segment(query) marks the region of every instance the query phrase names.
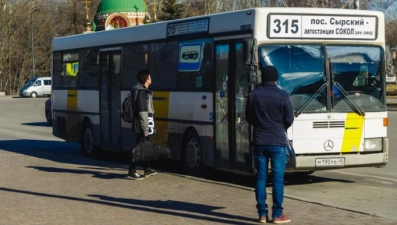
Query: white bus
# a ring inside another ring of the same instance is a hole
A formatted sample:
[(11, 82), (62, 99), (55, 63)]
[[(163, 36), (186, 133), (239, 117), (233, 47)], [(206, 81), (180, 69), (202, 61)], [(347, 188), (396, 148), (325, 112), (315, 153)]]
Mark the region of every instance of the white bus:
[(255, 174), (252, 155), (251, 130), (244, 118), (245, 101), (250, 91), (261, 82), (260, 67), (266, 65), (274, 65), (280, 73), (278, 83), (281, 88), (289, 92), (295, 115), (295, 122), (288, 132), (288, 136), (296, 152), (297, 172), (354, 167), (384, 167), (388, 161), (387, 116), (385, 89), (385, 56), (384, 15), (380, 12), (356, 10), (326, 9), (300, 8), (254, 8), (244, 10), (156, 23), (134, 27), (57, 38), (53, 40), (52, 102), (53, 114), (53, 134), (69, 142), (80, 142), (84, 153), (89, 155), (100, 149), (127, 152), (133, 148), (136, 140), (130, 124), (122, 120), (120, 116), (122, 103), (132, 86), (137, 83), (136, 74), (140, 69), (150, 69), (153, 81), (150, 89), (154, 91), (155, 122), (157, 132), (153, 140), (171, 149), (173, 160), (184, 162), (188, 173), (199, 176), (207, 167), (243, 174)]

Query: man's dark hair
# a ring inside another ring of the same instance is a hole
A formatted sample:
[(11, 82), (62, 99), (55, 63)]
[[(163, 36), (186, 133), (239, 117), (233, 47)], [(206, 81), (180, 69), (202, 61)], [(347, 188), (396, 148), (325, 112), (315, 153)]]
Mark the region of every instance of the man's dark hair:
[(137, 77), (139, 83), (144, 84), (145, 82), (148, 78), (150, 74), (149, 70), (142, 70), (138, 72)]
[(278, 73), (277, 69), (273, 66), (264, 66), (262, 70), (262, 78), (263, 82), (269, 81), (273, 82), (278, 81)]

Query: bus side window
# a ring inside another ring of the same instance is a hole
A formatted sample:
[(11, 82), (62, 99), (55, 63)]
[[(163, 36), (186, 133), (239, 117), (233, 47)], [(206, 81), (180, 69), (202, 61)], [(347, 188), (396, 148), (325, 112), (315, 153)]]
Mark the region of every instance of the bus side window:
[(99, 63), (98, 65), (99, 59), (99, 51), (96, 49), (90, 49), (82, 51), (81, 52), (80, 54), (82, 59), (81, 66), (81, 71), (80, 69), (78, 80), (79, 84), (78, 84), (80, 88), (97, 88), (98, 84), (98, 73)]
[[(178, 89), (189, 90), (208, 90), (212, 88), (211, 64), (212, 60), (212, 39), (201, 39), (191, 40), (184, 42), (179, 42), (180, 45), (188, 45), (190, 44), (198, 46), (203, 46), (202, 51), (197, 54), (199, 54), (199, 58), (195, 60), (189, 60), (193, 61), (192, 65), (199, 65), (200, 68), (196, 67), (190, 70), (186, 70), (186, 68), (182, 69), (178, 66)], [(179, 60), (184, 61), (183, 59), (178, 59), (178, 63), (180, 63)]]
[(177, 76), (178, 54), (178, 42), (174, 41), (169, 42), (165, 42), (153, 43), (149, 45), (149, 68), (152, 76), (154, 80), (153, 84), (151, 86), (153, 90), (160, 89), (175, 89), (177, 84)]
[[(121, 84), (123, 89), (129, 89), (138, 82), (136, 76), (139, 71), (145, 69), (149, 69), (148, 60), (148, 45), (144, 44), (135, 45), (125, 46), (123, 48), (122, 67), (123, 65), (122, 74), (122, 80)], [(153, 77), (155, 81), (154, 83), (158, 82), (157, 78)], [(152, 70), (149, 71), (152, 72)]]

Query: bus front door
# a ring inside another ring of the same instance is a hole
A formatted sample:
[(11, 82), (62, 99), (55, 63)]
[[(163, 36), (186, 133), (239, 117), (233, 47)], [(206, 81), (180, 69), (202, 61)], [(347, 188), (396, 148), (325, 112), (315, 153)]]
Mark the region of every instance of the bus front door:
[(116, 149), (121, 149), (120, 127), (121, 122), (120, 117), (120, 83), (121, 61), (121, 54), (120, 50), (107, 50), (105, 51), (101, 51), (100, 56), (100, 131), (101, 147), (109, 150)]
[(249, 146), (249, 127), (245, 120), (245, 107), (246, 101), (249, 91), (249, 87), (247, 77), (247, 67), (243, 61), (243, 46), (242, 42), (236, 41), (228, 41), (216, 43), (215, 52), (216, 81), (215, 106), (215, 144), (214, 167), (221, 169), (242, 172), (252, 174), (254, 171), (253, 166), (252, 151)]

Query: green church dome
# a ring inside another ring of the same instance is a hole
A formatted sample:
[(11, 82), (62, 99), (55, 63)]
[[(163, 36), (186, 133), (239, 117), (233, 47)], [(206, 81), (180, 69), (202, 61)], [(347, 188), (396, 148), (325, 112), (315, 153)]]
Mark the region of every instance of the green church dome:
[(102, 0), (97, 10), (97, 14), (111, 13), (118, 12), (145, 12), (147, 8), (144, 0)]

